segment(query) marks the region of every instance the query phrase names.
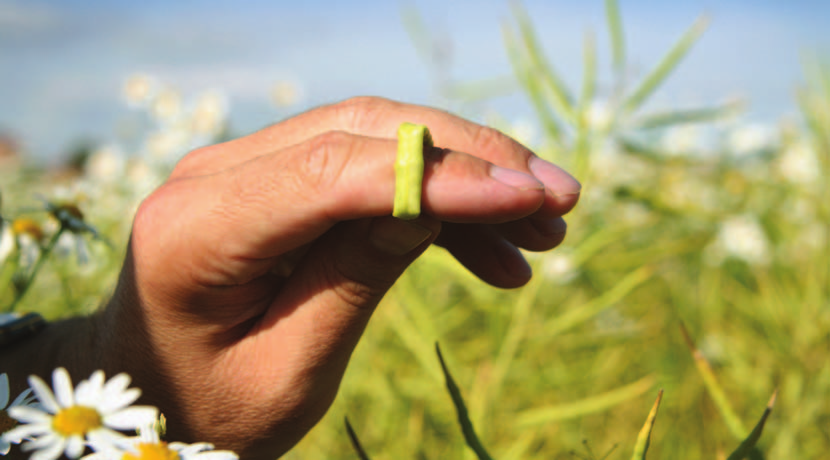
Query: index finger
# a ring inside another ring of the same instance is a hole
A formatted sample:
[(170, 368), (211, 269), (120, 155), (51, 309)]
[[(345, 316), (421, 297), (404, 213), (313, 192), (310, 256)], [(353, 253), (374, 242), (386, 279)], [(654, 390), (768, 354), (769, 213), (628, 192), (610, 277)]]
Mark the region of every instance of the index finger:
[(241, 154), (228, 157), (226, 148), (218, 146), (201, 149), (187, 156), (177, 168), (179, 174), (192, 175), (211, 174), (242, 163), (256, 157), (298, 144), (330, 131), (341, 131), (368, 137), (394, 139), (399, 125), (404, 122), (427, 125), (436, 146), (473, 155), (502, 167), (534, 175), (547, 187), (546, 200), (539, 213), (543, 215), (561, 215), (569, 211), (576, 203), (581, 187), (578, 181), (562, 169), (538, 157), (526, 147), (495, 129), (483, 126), (441, 110), (373, 97), (358, 97), (334, 104), (316, 108), (232, 142)]

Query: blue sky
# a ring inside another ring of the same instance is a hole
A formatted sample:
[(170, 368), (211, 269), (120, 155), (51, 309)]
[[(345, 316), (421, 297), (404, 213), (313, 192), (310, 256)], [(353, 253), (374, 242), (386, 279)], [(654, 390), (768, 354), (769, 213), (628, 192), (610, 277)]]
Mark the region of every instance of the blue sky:
[[(149, 73), (180, 88), (186, 95), (212, 88), (224, 89), (231, 100), (233, 126), (239, 133), (250, 131), (286, 116), (268, 103), (268, 92), (275, 81), (288, 78), (303, 83), (306, 107), (369, 93), (419, 103), (435, 103), (429, 72), (404, 29), (401, 17), (402, 5), (413, 7), (423, 15), (433, 33), (451, 45), (451, 60), (445, 71), (456, 80), (474, 80), (511, 74), (499, 27), (510, 18), (510, 2), (485, 0), (338, 1), (208, 1), (0, 0), (0, 129), (14, 133), (40, 158), (56, 158), (72, 142), (85, 137), (106, 141), (112, 138), (126, 109), (119, 95), (124, 78), (139, 71)], [(806, 52), (830, 52), (830, 1), (692, 1), (679, 2), (620, 0), (632, 72), (646, 72), (682, 32), (703, 12), (711, 17), (711, 27), (653, 103), (670, 107), (719, 101), (732, 96), (746, 96), (752, 103), (750, 117), (770, 120), (793, 111), (792, 92), (801, 75), (800, 57)], [(581, 71), (582, 36), (587, 29), (596, 31), (601, 63), (609, 62), (602, 1), (524, 0), (523, 4), (530, 14), (549, 57), (568, 80), (576, 82)], [(520, 95), (494, 101), (495, 107), (511, 118), (531, 113)]]

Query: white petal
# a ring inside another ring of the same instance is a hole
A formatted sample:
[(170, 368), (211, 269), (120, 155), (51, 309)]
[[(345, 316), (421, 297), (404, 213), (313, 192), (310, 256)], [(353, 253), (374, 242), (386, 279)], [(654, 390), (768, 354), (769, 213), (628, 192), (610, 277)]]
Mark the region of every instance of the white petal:
[(103, 453), (97, 452), (85, 456), (80, 459), (83, 460), (105, 460), (118, 459), (122, 458), (123, 454), (107, 453)]
[[(194, 460), (238, 460), (238, 455), (231, 451), (211, 451), (197, 454), (193, 456)], [(186, 457), (185, 460), (189, 460)]]
[(10, 450), (11, 446), (11, 444), (3, 439), (4, 438), (0, 437), (0, 455), (4, 455), (3, 456), (7, 455)]
[(137, 443), (156, 444), (160, 442), (160, 438), (158, 433), (153, 425), (142, 427), (139, 428), (139, 437), (135, 438)]
[(6, 373), (2, 373), (0, 376), (0, 410), (5, 409), (8, 404), (10, 391), (8, 377)]
[(53, 373), (53, 388), (57, 401), (61, 407), (67, 408), (73, 406), (75, 403), (72, 383), (68, 372), (63, 368), (56, 368)]
[(75, 398), (77, 404), (89, 407), (98, 407), (97, 402), (103, 399), (104, 372), (99, 369), (92, 374), (88, 380), (85, 380), (78, 384), (75, 391)]
[(83, 454), (85, 447), (84, 440), (81, 436), (77, 435), (73, 435), (68, 437), (65, 452), (67, 457), (74, 459), (79, 458)]
[(151, 406), (132, 406), (117, 412), (110, 414), (104, 416), (103, 422), (105, 426), (120, 430), (133, 430), (145, 427), (154, 423), (158, 416), (158, 409)]
[(100, 397), (100, 393), (96, 393), (93, 387), (89, 383), (89, 382), (86, 380), (79, 382), (74, 391), (74, 403), (80, 406), (91, 407), (95, 407), (96, 397)]
[(170, 443), (169, 447), (177, 452), (183, 460), (197, 459), (200, 460), (238, 460), (239, 457), (232, 451), (213, 451), (213, 445), (209, 443), (196, 443), (189, 446), (181, 443)]
[(138, 399), (142, 393), (137, 389), (130, 389), (123, 392), (116, 394), (105, 395), (99, 403), (98, 406), (100, 412), (104, 414), (112, 413), (127, 407)]
[(122, 434), (112, 430), (104, 428), (91, 431), (87, 433), (87, 443), (95, 452), (114, 452), (118, 451), (118, 447), (127, 446), (129, 438)]
[(0, 265), (2, 265), (16, 248), (16, 241), (10, 225), (6, 225), (4, 221), (0, 220)]
[(26, 439), (47, 434), (51, 432), (51, 427), (47, 424), (21, 424), (6, 432), (2, 435), (3, 439), (16, 444), (21, 442)]
[[(178, 451), (182, 456), (187, 456), (196, 454), (203, 451), (208, 451), (212, 450), (214, 446), (209, 443), (193, 443), (195, 444), (177, 446), (177, 448), (173, 449)], [(171, 443), (171, 449), (174, 443)]]
[(95, 370), (90, 377), (88, 381), (92, 384), (94, 388), (98, 389), (102, 389), (104, 385), (105, 379), (105, 373), (101, 370)]
[(29, 399), (34, 399), (34, 397), (30, 398), (29, 397), (32, 393), (32, 389), (28, 388), (15, 398), (11, 405), (12, 406), (28, 405)]
[(55, 415), (60, 409), (60, 408), (51, 390), (42, 379), (34, 375), (29, 377), (30, 386), (35, 393), (42, 407), (48, 412)]
[(103, 389), (106, 394), (123, 392), (129, 385), (131, 379), (129, 375), (125, 373), (120, 373), (113, 377), (104, 385)]
[(55, 460), (63, 453), (65, 446), (65, 440), (62, 438), (54, 435), (51, 439), (52, 443), (46, 446), (46, 448), (39, 450), (31, 455), (30, 460)]
[(8, 415), (22, 423), (43, 423), (48, 425), (51, 424), (52, 416), (38, 409), (27, 406), (16, 406), (8, 408)]

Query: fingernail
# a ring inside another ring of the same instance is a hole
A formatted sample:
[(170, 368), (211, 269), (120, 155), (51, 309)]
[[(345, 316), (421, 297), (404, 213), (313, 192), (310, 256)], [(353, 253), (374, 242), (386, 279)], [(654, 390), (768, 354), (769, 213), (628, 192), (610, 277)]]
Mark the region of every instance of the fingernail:
[(563, 169), (538, 157), (532, 157), (528, 164), (529, 168), (535, 177), (543, 183), (550, 191), (554, 196), (575, 195), (580, 193), (581, 189), (581, 184), (571, 175)]
[(374, 220), (369, 231), (369, 238), (371, 242), (378, 250), (391, 255), (400, 256), (408, 253), (418, 247), (425, 241), (432, 236), (433, 232), (431, 230), (411, 221), (406, 221), (391, 217), (379, 217)]
[(524, 190), (539, 190), (544, 189), (544, 184), (534, 177), (517, 171), (492, 165), (490, 169), (490, 176), (497, 181), (512, 187)]

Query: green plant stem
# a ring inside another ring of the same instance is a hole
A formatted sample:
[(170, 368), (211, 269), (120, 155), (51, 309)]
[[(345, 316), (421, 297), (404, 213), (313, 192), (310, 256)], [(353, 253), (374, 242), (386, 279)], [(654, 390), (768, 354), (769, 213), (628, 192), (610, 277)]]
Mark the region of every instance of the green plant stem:
[(424, 149), (433, 146), (432, 138), (426, 126), (404, 122), (398, 128), (398, 147), (395, 165), (395, 191), (393, 207), (393, 216), (406, 220), (416, 219), (420, 214), (423, 176), (424, 172)]
[(21, 289), (16, 295), (14, 299), (11, 303), (5, 310), (7, 312), (14, 312), (33, 283), (41, 268), (44, 262), (49, 256), (54, 248), (58, 240), (65, 230), (62, 226), (52, 237), (46, 246), (42, 250), (39, 257), (34, 266), (26, 282)]

